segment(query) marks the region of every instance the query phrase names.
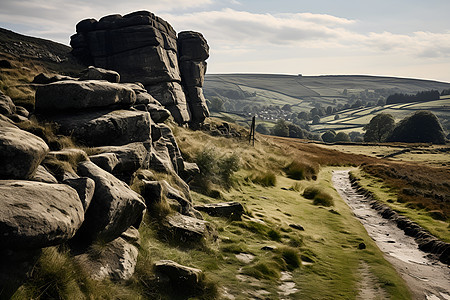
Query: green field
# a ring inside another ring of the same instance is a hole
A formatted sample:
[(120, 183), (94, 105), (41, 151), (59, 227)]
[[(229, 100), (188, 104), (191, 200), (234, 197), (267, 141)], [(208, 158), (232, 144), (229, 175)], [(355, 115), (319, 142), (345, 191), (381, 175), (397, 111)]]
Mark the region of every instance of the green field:
[[(395, 104), (380, 106), (374, 106), (380, 99), (385, 100), (388, 95), (395, 93), (407, 93), (412, 94), (421, 91), (450, 89), (450, 83), (415, 79), (388, 77), (364, 76), (304, 76), (265, 74), (212, 74), (205, 77), (204, 91), (206, 98), (216, 97), (221, 98), (225, 104), (222, 113), (213, 113), (213, 116), (221, 118), (224, 111), (229, 120), (235, 119), (240, 125), (248, 124), (252, 113), (240, 114), (244, 108), (275, 106), (282, 107), (286, 104), (291, 105), (291, 113), (308, 112), (317, 105), (324, 107), (330, 106), (335, 108), (361, 100), (365, 103), (372, 103), (372, 106), (363, 108), (342, 110), (338, 110), (339, 120), (334, 120), (335, 114), (320, 118), (320, 123), (311, 127), (312, 132), (323, 132), (330, 129), (349, 132), (354, 131), (362, 132), (362, 128), (377, 113), (388, 113), (393, 115), (397, 122), (419, 110), (429, 110), (438, 116), (445, 129), (450, 128), (450, 96), (443, 96), (440, 100), (402, 104)], [(259, 119), (270, 128), (276, 120)]]

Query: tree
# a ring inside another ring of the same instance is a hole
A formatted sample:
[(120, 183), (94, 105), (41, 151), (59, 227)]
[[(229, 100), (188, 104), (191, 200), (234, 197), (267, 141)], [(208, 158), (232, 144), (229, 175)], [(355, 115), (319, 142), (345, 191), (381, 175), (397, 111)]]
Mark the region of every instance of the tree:
[(260, 123), (260, 124), (257, 125), (255, 129), (256, 131), (257, 132), (263, 134), (268, 134), (270, 133), (268, 129), (265, 125)]
[(335, 141), (336, 133), (334, 130), (327, 130), (321, 137), (324, 142), (326, 142), (331, 143)]
[(313, 117), (312, 124), (319, 124), (320, 122), (320, 116), (316, 115)]
[(398, 126), (393, 131), (391, 135), (389, 136), (388, 141), (393, 142), (419, 142), (439, 144), (445, 144), (445, 135), (442, 127), (437, 117), (429, 111), (419, 111), (399, 122)]
[(346, 133), (344, 132), (340, 132), (336, 134), (335, 138), (335, 142), (349, 142), (351, 141), (349, 135)]
[(279, 119), (276, 124), (272, 129), (272, 131), (273, 135), (285, 137), (289, 136), (289, 128), (285, 120), (283, 119)]
[(364, 141), (369, 142), (384, 142), (394, 129), (395, 125), (395, 121), (392, 115), (385, 113), (381, 113), (372, 118), (370, 122), (364, 126), (363, 130), (366, 131), (364, 135)]

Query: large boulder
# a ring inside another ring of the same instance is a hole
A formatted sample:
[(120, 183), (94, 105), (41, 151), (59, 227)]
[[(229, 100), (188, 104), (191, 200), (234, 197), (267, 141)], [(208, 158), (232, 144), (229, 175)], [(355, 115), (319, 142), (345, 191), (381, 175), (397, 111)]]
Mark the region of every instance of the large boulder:
[(203, 279), (204, 275), (202, 270), (195, 268), (184, 266), (170, 260), (162, 260), (155, 263), (155, 272), (159, 282), (170, 286), (178, 290), (182, 290), (189, 293), (198, 288), (200, 283)]
[(1, 91), (0, 92), (0, 114), (7, 116), (13, 115), (16, 111), (16, 108), (13, 102), (10, 97), (6, 95)]
[(0, 179), (28, 179), (33, 176), (37, 168), (49, 151), (49, 147), (47, 145), (42, 139), (30, 133), (20, 129), (8, 122), (0, 120)]
[(0, 248), (16, 249), (33, 248), (41, 248), (59, 244), (72, 238), (84, 220), (84, 210), (77, 192), (72, 188), (67, 185), (61, 184), (52, 184), (28, 181), (10, 180), (0, 181), (0, 224), (2, 233), (0, 236)]
[(185, 94), (181, 85), (177, 82), (165, 82), (154, 85), (149, 85), (145, 87), (151, 95), (169, 110), (174, 119), (178, 124), (182, 124), (186, 123), (190, 121), (190, 113), (188, 108)]
[(167, 216), (163, 223), (165, 231), (166, 237), (171, 241), (184, 246), (189, 247), (196, 247), (204, 245), (208, 240), (217, 240), (217, 234), (215, 230), (209, 222), (192, 217), (180, 214), (181, 213), (175, 213), (175, 214)]
[(136, 96), (133, 90), (123, 85), (104, 81), (94, 80), (79, 81), (67, 80), (39, 86), (36, 91), (35, 100), (35, 108), (37, 112), (47, 114), (56, 111), (70, 111), (83, 109), (104, 107), (116, 104), (128, 106), (134, 104), (136, 100)]
[(187, 100), (191, 114), (191, 124), (197, 124), (202, 123), (209, 115), (209, 111), (203, 93), (202, 88), (207, 65), (205, 61), (209, 56), (209, 47), (205, 39), (201, 33), (190, 31), (179, 32), (178, 41), (180, 63), (180, 69), (182, 80), (182, 84), (185, 90)]
[(236, 220), (240, 220), (243, 213), (244, 213), (244, 209), (241, 203), (237, 202), (226, 202), (222, 203), (206, 204), (193, 206), (196, 210), (205, 212), (211, 216), (224, 217)]
[(209, 56), (209, 47), (206, 40), (201, 33), (192, 31), (184, 31), (178, 33), (178, 40), (179, 56), (181, 61), (185, 61), (189, 60), (194, 61), (205, 61)]
[(106, 241), (110, 241), (118, 237), (131, 226), (139, 227), (145, 208), (144, 199), (138, 194), (130, 189), (128, 185), (89, 161), (85, 161), (78, 164), (78, 174), (93, 179), (95, 183), (95, 190), (93, 198), (90, 205), (85, 214), (85, 221), (79, 231), (78, 237), (82, 239), (92, 240), (99, 239)]
[(59, 129), (62, 134), (73, 136), (79, 142), (92, 147), (110, 145), (123, 145), (135, 142), (144, 142), (151, 139), (151, 120), (148, 112), (124, 110), (104, 110), (99, 111), (52, 116), (50, 119), (59, 125)]
[[(202, 87), (206, 70), (205, 60), (209, 57), (209, 48), (204, 38), (200, 33), (192, 32), (183, 32), (177, 41), (177, 34), (167, 22), (147, 11), (137, 11), (123, 16), (115, 14), (103, 17), (98, 21), (94, 19), (81, 20), (76, 27), (77, 33), (71, 37), (72, 54), (86, 63), (99, 67), (116, 71), (120, 74), (122, 82), (139, 82), (143, 84), (146, 90), (166, 108), (172, 115), (177, 123), (184, 124), (192, 121), (185, 94), (180, 84), (185, 81), (187, 86)], [(166, 115), (165, 111), (157, 110), (153, 107), (148, 111), (155, 111), (152, 115), (156, 122), (162, 122)], [(202, 114), (197, 111), (195, 122), (202, 121)], [(204, 111), (204, 107), (195, 104), (193, 108)], [(179, 60), (183, 63), (180, 73)], [(178, 53), (178, 47), (182, 47), (182, 52)]]
[[(119, 174), (126, 173), (130, 174), (141, 168), (145, 169), (149, 167), (150, 155), (150, 142), (138, 142), (120, 146), (108, 146), (98, 147), (94, 150), (100, 154), (94, 156), (94, 162), (99, 161), (99, 157), (102, 157), (101, 154), (113, 154), (117, 161), (111, 171)], [(102, 161), (109, 160), (104, 155)]]
[(98, 68), (91, 66), (90, 65), (87, 69), (83, 70), (80, 74), (79, 80), (105, 80), (112, 83), (119, 83), (120, 81), (120, 77), (119, 73), (115, 72), (115, 71)]
[[(102, 247), (101, 251), (92, 250), (75, 257), (76, 261), (89, 272), (92, 278), (98, 280), (109, 279), (115, 281), (122, 281), (130, 279), (134, 272), (137, 261), (138, 253), (137, 242), (139, 239), (139, 233), (135, 228), (131, 227), (119, 237), (113, 240)], [(130, 242), (130, 236), (134, 241), (134, 243)]]

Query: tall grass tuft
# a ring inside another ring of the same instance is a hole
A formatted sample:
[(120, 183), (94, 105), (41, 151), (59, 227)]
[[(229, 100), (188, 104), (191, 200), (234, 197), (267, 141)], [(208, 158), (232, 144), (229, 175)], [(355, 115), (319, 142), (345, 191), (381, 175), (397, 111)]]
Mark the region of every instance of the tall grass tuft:
[(317, 165), (313, 165), (305, 162), (301, 162), (297, 160), (294, 160), (294, 161), (284, 168), (284, 170), (287, 176), (288, 177), (292, 179), (299, 180), (316, 180), (319, 169)]
[(273, 171), (269, 171), (258, 175), (254, 175), (249, 177), (249, 180), (256, 184), (258, 184), (264, 187), (269, 187), (276, 186), (277, 179), (275, 173), (271, 172)]
[(325, 192), (320, 188), (316, 186), (311, 186), (307, 188), (306, 188), (303, 193), (303, 197), (307, 199), (312, 199), (314, 205), (320, 205), (329, 207), (334, 205), (334, 201), (332, 196)]

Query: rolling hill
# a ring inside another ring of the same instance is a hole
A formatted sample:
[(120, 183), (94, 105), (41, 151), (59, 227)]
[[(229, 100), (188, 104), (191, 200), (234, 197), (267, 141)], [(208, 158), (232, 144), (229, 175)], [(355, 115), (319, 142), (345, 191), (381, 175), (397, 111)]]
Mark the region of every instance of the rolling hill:
[[(214, 116), (229, 119), (234, 119), (241, 124), (247, 123), (252, 115), (262, 115), (260, 111), (282, 111), (282, 113), (270, 114), (259, 119), (269, 126), (279, 118), (290, 119), (293, 113), (308, 112), (315, 107), (326, 107), (331, 106), (333, 112), (321, 118), (320, 123), (311, 127), (312, 131), (322, 132), (329, 129), (361, 131), (363, 125), (367, 123), (374, 114), (384, 112), (392, 114), (397, 121), (413, 113), (417, 110), (430, 110), (438, 116), (441, 122), (448, 129), (450, 125), (449, 117), (450, 113), (450, 98), (443, 97), (434, 101), (400, 104), (383, 105), (386, 97), (395, 93), (401, 93), (414, 94), (420, 91), (435, 90), (441, 91), (450, 88), (450, 83), (427, 80), (405, 78), (351, 75), (304, 76), (265, 74), (213, 74), (206, 76), (204, 87), (205, 96), (212, 102), (222, 102), (222, 106), (220, 111), (212, 109)], [(334, 120), (336, 114), (339, 114), (339, 120)], [(283, 111), (286, 103), (289, 107)]]

